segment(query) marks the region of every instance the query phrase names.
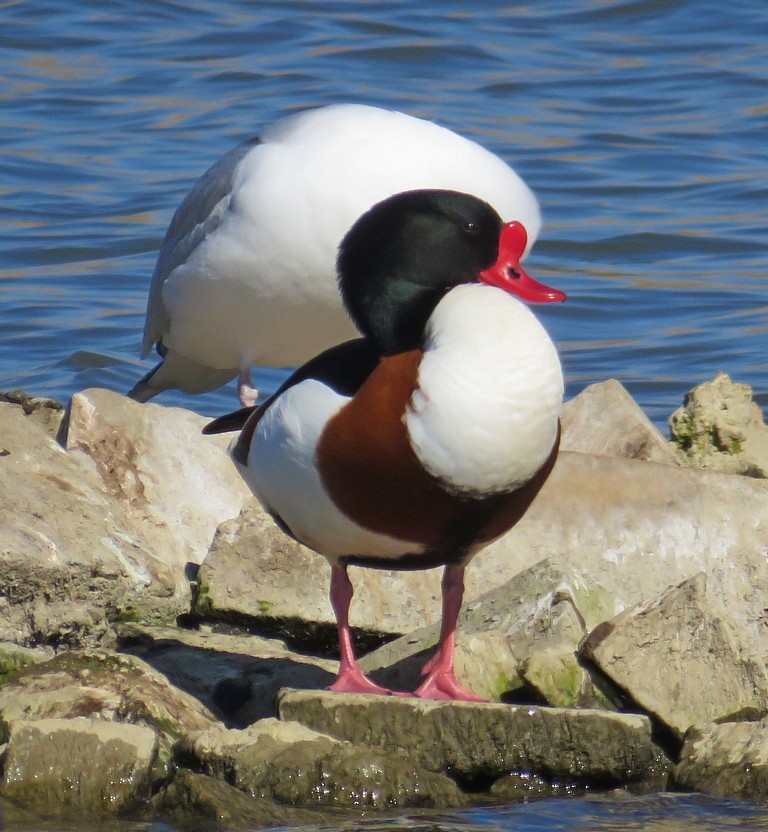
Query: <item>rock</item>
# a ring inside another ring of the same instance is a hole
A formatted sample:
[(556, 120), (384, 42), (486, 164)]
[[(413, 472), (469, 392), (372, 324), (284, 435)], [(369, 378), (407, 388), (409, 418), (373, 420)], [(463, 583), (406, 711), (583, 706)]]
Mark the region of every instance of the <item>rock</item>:
[[(329, 601), (330, 567), (324, 558), (285, 535), (253, 499), (248, 503), (239, 517), (220, 526), (198, 575), (199, 589), (193, 612), (204, 619), (240, 620), (247, 623), (257, 620), (282, 637), (304, 642), (318, 639), (318, 624), (324, 625), (325, 642), (335, 644), (335, 618)], [(351, 612), (356, 629), (382, 635), (399, 635), (423, 624), (425, 615), (436, 619), (440, 614), (440, 575), (438, 571), (402, 572), (353, 568), (350, 573), (356, 591)]]
[(206, 828), (249, 829), (295, 826), (299, 824), (318, 824), (328, 819), (327, 814), (294, 807), (285, 806), (268, 799), (253, 797), (226, 783), (185, 769), (177, 770), (172, 780), (151, 800), (151, 807), (157, 816), (186, 825), (192, 817), (197, 823), (204, 822)]
[(679, 763), (674, 767), (674, 782), (681, 789), (698, 791), (722, 797), (761, 801), (768, 799), (768, 719), (755, 723), (733, 723), (702, 725), (687, 732)]
[(674, 412), (669, 420), (672, 438), (681, 458), (686, 464), (761, 478), (768, 478), (768, 429), (759, 406), (753, 401), (752, 390), (749, 385), (734, 383), (726, 373), (720, 371), (712, 381), (698, 385), (686, 394), (683, 405)]
[(93, 717), (105, 722), (129, 722), (145, 725), (164, 738), (168, 747), (182, 733), (207, 727), (216, 721), (214, 715), (190, 695), (173, 687), (164, 676), (137, 658), (94, 651), (82, 652), (75, 651), (61, 654), (46, 662), (27, 667), (17, 672), (11, 681), (0, 688), (0, 727), (12, 725), (18, 720), (70, 719), (83, 716)]
[(0, 642), (0, 687), (11, 679), (24, 667), (46, 661), (53, 657), (53, 651), (49, 648), (25, 648), (10, 642)]
[[(547, 559), (520, 573), (501, 586), (466, 603), (458, 619), (456, 660), (457, 673), (464, 684), (481, 696), (496, 700), (515, 695), (527, 683), (535, 697), (550, 704), (592, 706), (599, 701), (586, 672), (578, 666), (575, 656), (580, 641), (599, 623), (614, 616), (622, 607), (599, 584), (571, 567), (554, 559)], [(440, 626), (436, 623), (384, 645), (362, 659), (361, 666), (381, 684), (402, 690), (412, 690), (419, 685), (421, 668), (437, 643)], [(554, 669), (542, 670), (550, 660), (559, 667), (555, 685)]]
[(34, 422), (53, 438), (57, 433), (64, 415), (64, 409), (61, 403), (53, 399), (32, 396), (25, 392), (16, 390), (0, 393), (0, 403), (5, 402), (20, 405), (27, 416), (31, 416)]
[(768, 593), (768, 482), (691, 468), (680, 468), (632, 460), (566, 452), (562, 452), (549, 479), (518, 526), (480, 553), (467, 570), (467, 599), (471, 599), (508, 579), (551, 554), (589, 575), (599, 576), (600, 584), (625, 607), (656, 596), (672, 585), (705, 571), (711, 591), (718, 596), (763, 660), (768, 656), (768, 633), (764, 625), (765, 599)]
[(656, 718), (680, 740), (690, 726), (739, 719), (756, 719), (768, 713), (768, 676), (763, 665), (754, 658), (727, 612), (712, 594), (707, 593), (705, 576), (700, 574), (656, 598), (625, 611), (612, 620), (598, 626), (585, 641), (583, 651), (613, 682), (627, 692), (638, 705)]
[(550, 779), (605, 786), (641, 781), (658, 775), (659, 767), (664, 768), (663, 756), (652, 742), (650, 721), (644, 716), (592, 710), (431, 701), (404, 698), (302, 691), (284, 691), (279, 698), (280, 719), (294, 720), (314, 730), (348, 742), (361, 741), (387, 751), (398, 751), (432, 772), (450, 772), (453, 778), (467, 784), (496, 780), (514, 771), (526, 771)]
[[(626, 459), (562, 451), (547, 483), (517, 527), (479, 553), (467, 570), (467, 601), (503, 584), (519, 572), (552, 555), (594, 576), (624, 607), (654, 596), (673, 584), (704, 570), (734, 617), (758, 646), (762, 655), (768, 656), (768, 634), (763, 626), (763, 600), (768, 594), (768, 483), (742, 477)], [(200, 617), (243, 622), (304, 643), (318, 635), (316, 621), (325, 623), (325, 646), (334, 644), (333, 617), (327, 597), (328, 567), (323, 559), (288, 540), (252, 502), (240, 517), (221, 526), (200, 572), (201, 592), (195, 611)], [(405, 634), (440, 618), (439, 589), (440, 570), (397, 574), (355, 568), (350, 572), (356, 592), (351, 611), (352, 625), (363, 632), (387, 636)]]
[(561, 449), (584, 453), (631, 458), (660, 463), (680, 465), (679, 459), (665, 438), (640, 408), (621, 383), (613, 378), (601, 383), (589, 385), (575, 397), (564, 404), (561, 416), (562, 436)]
[(138, 801), (149, 799), (153, 767), (157, 754), (157, 735), (150, 729), (141, 725), (118, 724), (97, 719), (78, 718), (38, 720), (34, 722), (18, 721), (12, 725), (2, 780), (2, 796), (43, 816), (74, 815), (82, 816), (111, 815), (135, 807)]
[(430, 772), (397, 752), (371, 748), (369, 741), (362, 744), (343, 742), (294, 722), (266, 719), (244, 730), (227, 730), (218, 727), (191, 735), (179, 743), (177, 754), (180, 763), (201, 769), (210, 776), (223, 779), (251, 795), (271, 798), (285, 804), (306, 807), (347, 808), (398, 808), (412, 806), (456, 806), (464, 802), (460, 791), (448, 777)]
[(0, 403), (0, 516), (0, 639), (28, 645), (76, 646), (95, 643), (108, 631), (109, 619), (128, 609), (146, 619), (172, 619), (187, 606), (190, 593), (184, 574), (176, 574), (154, 554), (154, 546), (123, 505), (104, 493), (101, 480), (65, 452), (19, 405)]
[(338, 666), (338, 661), (303, 655), (290, 651), (281, 641), (248, 635), (242, 636), (131, 624), (117, 627), (118, 641), (121, 649), (139, 657), (159, 671), (177, 687), (189, 693), (215, 713), (230, 727), (243, 727), (265, 717), (277, 716), (276, 694), (283, 687), (306, 688), (325, 688), (334, 680)]
[(114, 500), (130, 506), (132, 513), (157, 532), (164, 561), (182, 571), (188, 561), (197, 564), (205, 557), (215, 530), (222, 521), (237, 515), (250, 493), (225, 451), (231, 437), (225, 435), (204, 437), (201, 430), (209, 420), (187, 410), (139, 403), (108, 390), (90, 389), (72, 396), (60, 436), (65, 448), (85, 465), (92, 467), (101, 479), (105, 491)]

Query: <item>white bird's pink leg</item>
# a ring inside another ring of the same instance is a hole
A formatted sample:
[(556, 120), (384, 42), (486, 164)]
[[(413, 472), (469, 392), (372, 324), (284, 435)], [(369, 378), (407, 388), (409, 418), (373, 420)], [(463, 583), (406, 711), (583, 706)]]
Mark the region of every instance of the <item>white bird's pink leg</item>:
[(256, 404), (258, 393), (257, 389), (253, 386), (250, 371), (250, 367), (245, 367), (240, 369), (238, 376), (238, 398), (242, 407), (250, 407)]

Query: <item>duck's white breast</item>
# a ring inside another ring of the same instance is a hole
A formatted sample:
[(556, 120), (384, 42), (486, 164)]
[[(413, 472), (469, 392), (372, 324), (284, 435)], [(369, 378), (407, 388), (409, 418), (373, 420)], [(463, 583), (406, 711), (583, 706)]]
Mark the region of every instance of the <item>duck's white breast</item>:
[(440, 302), (430, 320), (416, 388), (405, 419), (412, 448), (426, 469), (455, 491), (479, 495), (507, 490), (525, 483), (541, 468), (551, 452), (557, 433), (563, 394), (563, 376), (557, 352), (547, 333), (527, 306), (502, 290), (483, 285), (473, 284), (456, 287)]

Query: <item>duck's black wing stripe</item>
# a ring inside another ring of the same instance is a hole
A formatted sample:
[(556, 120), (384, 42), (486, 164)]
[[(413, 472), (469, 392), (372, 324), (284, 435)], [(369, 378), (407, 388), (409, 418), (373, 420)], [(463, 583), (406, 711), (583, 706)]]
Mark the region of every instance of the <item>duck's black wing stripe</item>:
[(278, 390), (261, 405), (244, 408), (217, 418), (205, 426), (202, 432), (207, 435), (232, 431), (241, 430), (248, 424), (248, 443), (258, 422), (274, 400), (291, 387), (309, 379), (316, 379), (322, 382), (341, 395), (348, 396), (354, 395), (377, 365), (380, 356), (367, 339), (356, 339), (333, 347), (310, 360), (295, 371), (281, 386)]

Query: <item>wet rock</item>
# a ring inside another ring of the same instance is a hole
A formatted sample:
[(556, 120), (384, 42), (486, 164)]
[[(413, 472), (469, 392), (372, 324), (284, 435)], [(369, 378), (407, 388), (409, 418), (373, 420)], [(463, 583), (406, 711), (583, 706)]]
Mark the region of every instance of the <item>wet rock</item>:
[[(464, 684), (481, 696), (497, 700), (518, 694), (525, 685), (537, 700), (556, 705), (594, 706), (600, 699), (585, 670), (578, 665), (575, 654), (581, 639), (599, 623), (614, 616), (621, 608), (610, 594), (596, 582), (570, 566), (553, 559), (547, 559), (520, 573), (501, 586), (466, 603), (458, 619), (456, 660), (457, 674)], [(380, 683), (399, 690), (414, 690), (420, 682), (420, 671), (437, 643), (440, 626), (436, 623), (387, 644), (364, 657), (360, 664)]]
[(662, 755), (652, 742), (650, 721), (644, 716), (589, 710), (452, 702), (301, 691), (283, 691), (279, 701), (281, 719), (294, 720), (314, 730), (348, 742), (361, 741), (387, 751), (398, 751), (430, 771), (449, 771), (452, 777), (463, 783), (491, 782), (514, 771), (528, 771), (547, 779), (607, 786), (639, 781), (658, 776), (658, 767), (664, 765)]
[(768, 719), (753, 723), (747, 722), (703, 725), (692, 729), (687, 733), (679, 761), (674, 770), (674, 781), (679, 788), (698, 791), (722, 797), (764, 801), (768, 798)]
[(111, 815), (137, 806), (138, 802), (149, 798), (153, 767), (157, 754), (158, 739), (154, 731), (144, 726), (113, 723), (97, 719), (77, 718), (14, 722), (11, 728), (2, 781), (2, 795), (41, 816), (76, 815), (80, 816)]
[(128, 722), (144, 725), (163, 737), (168, 747), (182, 733), (207, 727), (216, 721), (214, 715), (190, 695), (172, 686), (164, 676), (137, 658), (95, 651), (79, 652), (75, 651), (61, 654), (46, 662), (27, 667), (17, 672), (11, 681), (0, 688), (0, 726), (13, 725), (16, 720), (36, 720), (92, 717), (104, 722)]
[(186, 825), (192, 817), (210, 827), (229, 829), (250, 829), (327, 822), (328, 814), (279, 804), (269, 799), (253, 797), (226, 783), (186, 769), (179, 769), (175, 774), (172, 781), (151, 800), (151, 808), (156, 815), (165, 820), (172, 820)]
[(118, 642), (121, 650), (136, 655), (160, 672), (179, 688), (189, 693), (224, 720), (229, 727), (243, 727), (265, 717), (277, 716), (276, 694), (283, 687), (306, 688), (325, 688), (334, 680), (339, 662), (292, 652), (282, 641), (249, 635), (237, 635), (130, 624), (117, 627)]
[(190, 735), (178, 744), (177, 757), (181, 763), (228, 782), (251, 795), (271, 798), (285, 804), (307, 807), (350, 808), (396, 808), (412, 806), (456, 806), (464, 802), (460, 791), (449, 778), (425, 769), (394, 749), (387, 751), (370, 747), (370, 743), (361, 744), (343, 742), (294, 722), (266, 719), (244, 730), (227, 730), (218, 727)]
[(662, 722), (680, 740), (689, 727), (716, 721), (759, 718), (768, 712), (768, 678), (763, 664), (755, 659), (732, 619), (713, 594), (707, 593), (706, 577), (700, 574), (656, 598), (625, 611), (612, 620), (597, 627), (584, 642), (583, 653), (615, 683), (626, 691), (639, 706)]
[(0, 687), (12, 678), (24, 667), (46, 661), (53, 657), (53, 651), (49, 648), (25, 648), (10, 642), (0, 642)]
[(674, 412), (669, 420), (672, 438), (680, 457), (686, 464), (760, 478), (768, 478), (768, 426), (764, 423), (762, 411), (753, 400), (752, 390), (748, 384), (734, 383), (726, 373), (720, 371), (713, 380), (697, 386), (686, 394), (683, 405)]
[(666, 439), (640, 408), (621, 383), (614, 379), (588, 386), (574, 398), (564, 404), (561, 417), (562, 432), (561, 449), (599, 455), (624, 457), (680, 466), (680, 461)]

